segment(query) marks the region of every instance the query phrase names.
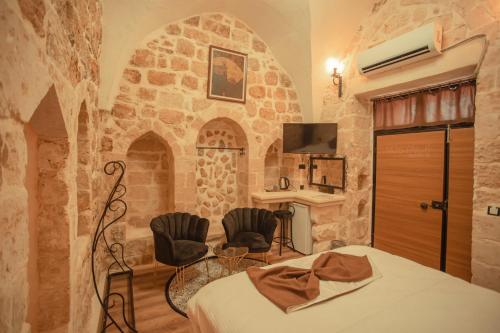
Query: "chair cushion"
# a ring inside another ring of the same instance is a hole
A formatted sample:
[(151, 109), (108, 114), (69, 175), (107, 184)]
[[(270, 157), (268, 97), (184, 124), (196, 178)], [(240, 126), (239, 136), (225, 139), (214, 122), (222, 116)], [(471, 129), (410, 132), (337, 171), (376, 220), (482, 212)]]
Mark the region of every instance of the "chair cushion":
[(271, 245), (266, 242), (264, 237), (262, 234), (254, 232), (239, 232), (235, 237), (233, 242), (226, 243), (224, 246), (225, 248), (230, 247), (240, 247), (244, 246), (249, 248), (249, 252), (265, 252), (269, 250)]
[(189, 240), (175, 240), (174, 243), (175, 253), (174, 260), (177, 266), (181, 266), (185, 265), (190, 264), (203, 257), (208, 251), (208, 246), (203, 243), (198, 242)]

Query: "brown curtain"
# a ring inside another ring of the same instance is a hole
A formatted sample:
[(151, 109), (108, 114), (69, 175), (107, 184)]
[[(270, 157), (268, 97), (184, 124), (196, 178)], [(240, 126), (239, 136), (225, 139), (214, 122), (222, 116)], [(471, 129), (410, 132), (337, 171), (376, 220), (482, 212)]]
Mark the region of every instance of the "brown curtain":
[(476, 87), (474, 81), (464, 83), (446, 86), (435, 89), (424, 90), (409, 94), (397, 97), (375, 100), (374, 103), (374, 130), (387, 129), (409, 128), (413, 127), (470, 122), (474, 122), (474, 112), (475, 108), (474, 104)]

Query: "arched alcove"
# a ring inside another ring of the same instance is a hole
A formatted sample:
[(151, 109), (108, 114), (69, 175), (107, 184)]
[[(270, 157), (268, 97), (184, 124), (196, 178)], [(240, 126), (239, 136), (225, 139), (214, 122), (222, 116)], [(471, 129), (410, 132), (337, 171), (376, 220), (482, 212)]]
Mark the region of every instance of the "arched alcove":
[(282, 139), (276, 139), (269, 147), (266, 153), (264, 163), (264, 184), (265, 188), (269, 188), (279, 184), (282, 154)]
[(127, 170), (125, 178), (125, 183), (127, 187), (127, 201), (128, 209), (126, 217), (126, 229), (127, 259), (130, 264), (144, 264), (152, 261), (152, 236), (149, 225), (152, 218), (175, 210), (175, 188), (174, 157), (169, 144), (154, 132), (148, 132), (131, 143), (126, 155)]
[(69, 220), (67, 212), (68, 196), (67, 180), (65, 175), (69, 150), (68, 137), (56, 91), (53, 85), (38, 106), (28, 124), (25, 125), (25, 135), (27, 146), (27, 166), (25, 183), (28, 195), (28, 215), (29, 249), (28, 268), (29, 300), (27, 320), (32, 326), (34, 331), (42, 332), (47, 331), (65, 330), (69, 320), (69, 289), (70, 285), (69, 272)]
[(92, 217), (90, 205), (91, 200), (90, 199), (90, 150), (89, 127), (89, 116), (85, 102), (82, 102), (78, 118), (77, 145), (77, 193), (78, 215), (77, 236), (88, 235), (90, 231), (91, 217)]
[[(228, 118), (216, 118), (209, 121), (200, 129), (197, 140), (198, 153), (196, 163), (197, 205), (198, 209), (197, 214), (210, 220), (211, 224), (209, 231), (209, 240), (214, 240), (223, 237), (224, 233), (221, 221), (225, 213), (236, 207), (244, 207), (248, 205), (248, 143), (245, 133), (239, 124)], [(234, 149), (217, 149), (221, 147)], [(242, 148), (244, 153), (240, 150), (234, 148)]]

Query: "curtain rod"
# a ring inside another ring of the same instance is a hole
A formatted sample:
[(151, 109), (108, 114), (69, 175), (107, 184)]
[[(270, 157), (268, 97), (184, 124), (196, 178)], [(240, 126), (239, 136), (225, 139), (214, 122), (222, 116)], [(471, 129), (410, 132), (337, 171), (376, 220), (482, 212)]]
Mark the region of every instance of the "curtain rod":
[(209, 149), (232, 150), (238, 150), (240, 153), (240, 155), (244, 155), (245, 153), (245, 148), (243, 147), (217, 147), (201, 146), (197, 146), (196, 149)]
[(440, 89), (456, 87), (462, 85), (470, 83), (475, 83), (476, 79), (475, 76), (466, 79), (462, 79), (457, 81), (450, 81), (443, 83), (432, 85), (426, 86), (419, 88), (398, 93), (392, 94), (376, 97), (370, 99), (371, 102), (375, 102), (383, 100), (388, 100), (398, 98), (405, 97), (416, 94), (422, 92), (427, 92)]

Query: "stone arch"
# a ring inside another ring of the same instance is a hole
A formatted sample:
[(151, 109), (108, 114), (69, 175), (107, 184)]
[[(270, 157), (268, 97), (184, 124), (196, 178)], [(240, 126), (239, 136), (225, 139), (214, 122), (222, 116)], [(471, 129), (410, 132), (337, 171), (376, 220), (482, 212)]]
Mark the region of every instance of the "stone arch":
[(278, 185), (281, 171), (282, 149), (282, 139), (277, 139), (271, 144), (270, 144), (265, 155), (264, 162), (264, 187), (267, 188), (273, 187), (274, 185)]
[[(129, 60), (121, 75), (110, 112), (103, 115), (107, 127), (103, 138), (104, 154), (114, 158), (125, 158), (127, 150), (133, 140), (146, 131), (153, 130), (168, 142), (175, 156), (175, 190), (176, 210), (194, 212), (200, 209), (197, 202), (196, 165), (198, 157), (196, 147), (198, 132), (213, 119), (222, 118), (230, 119), (241, 129), (246, 139), (245, 170), (240, 188), (244, 193), (238, 196), (238, 205), (245, 206), (250, 204), (249, 193), (262, 190), (264, 183), (263, 163), (267, 146), (281, 136), (281, 122), (302, 122), (302, 113), (293, 81), (278, 62), (265, 42), (250, 28), (236, 17), (223, 13), (205, 13), (172, 22), (146, 35), (129, 56)], [(210, 44), (248, 53), (247, 94), (246, 104), (207, 99), (206, 93), (208, 62), (208, 51)]]
[(91, 198), (90, 171), (91, 166), (90, 157), (90, 147), (89, 126), (90, 119), (85, 100), (81, 104), (78, 116), (77, 139), (77, 196), (78, 218), (76, 233), (77, 236), (89, 235), (92, 216), (91, 207), (90, 208)]
[(150, 262), (153, 252), (145, 251), (139, 251), (138, 248), (146, 248), (152, 245), (151, 233), (149, 227), (150, 220), (159, 215), (175, 211), (175, 176), (174, 155), (169, 144), (153, 131), (148, 131), (133, 141), (128, 148), (125, 159), (127, 170), (125, 177), (125, 184), (127, 188), (127, 201), (128, 209), (126, 217), (126, 226), (125, 237), (127, 244), (127, 256), (130, 264), (142, 264)]
[[(196, 201), (198, 209), (197, 213), (211, 221), (211, 227), (209, 233), (209, 240), (223, 238), (224, 232), (220, 222), (225, 213), (234, 208), (248, 206), (249, 196), (248, 140), (243, 128), (235, 121), (226, 117), (218, 117), (207, 122), (200, 128), (197, 138), (196, 181), (197, 190), (196, 195)], [(237, 150), (221, 149), (216, 149), (220, 147), (231, 148)], [(237, 149), (242, 148), (243, 152)]]
[(69, 198), (67, 174), (69, 148), (68, 135), (63, 118), (58, 96), (54, 86), (52, 86), (37, 107), (30, 120), (25, 126), (25, 136), (27, 144), (27, 153), (26, 186), (28, 194), (28, 217), (29, 247), (28, 270), (29, 294), (28, 321), (36, 331), (45, 331), (66, 330), (69, 320), (70, 298), (69, 292), (70, 284), (69, 260), (70, 252), (70, 227), (67, 209)]

